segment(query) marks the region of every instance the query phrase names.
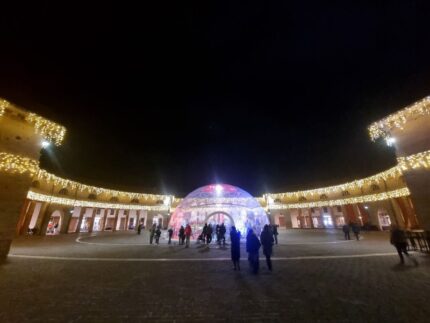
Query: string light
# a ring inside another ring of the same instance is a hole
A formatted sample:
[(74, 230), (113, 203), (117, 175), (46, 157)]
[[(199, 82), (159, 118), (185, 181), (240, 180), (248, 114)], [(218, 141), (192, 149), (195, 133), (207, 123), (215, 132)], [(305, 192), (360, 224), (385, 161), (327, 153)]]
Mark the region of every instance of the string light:
[(35, 160), (17, 155), (1, 152), (0, 155), (0, 171), (12, 174), (22, 174), (27, 173), (30, 175), (34, 175), (39, 169), (39, 162)]
[(33, 113), (29, 113), (26, 118), (26, 121), (34, 125), (36, 133), (40, 134), (43, 138), (49, 141), (52, 141), (55, 145), (60, 146), (64, 138), (66, 132), (66, 128), (54, 122), (48, 120)]
[(397, 160), (400, 168), (405, 171), (407, 170), (423, 168), (430, 168), (430, 150), (427, 150), (427, 151), (419, 153), (405, 157), (398, 157)]
[(374, 141), (381, 137), (385, 139), (390, 137), (389, 131), (393, 128), (403, 129), (404, 124), (409, 120), (418, 118), (426, 115), (430, 115), (430, 96), (429, 96), (397, 112), (390, 115), (379, 121), (373, 123), (368, 127), (370, 138)]
[(99, 202), (82, 200), (78, 200), (67, 198), (37, 193), (32, 191), (28, 191), (27, 198), (31, 200), (43, 202), (48, 202), (53, 204), (57, 204), (66, 206), (77, 207), (99, 208), (110, 209), (115, 209), (136, 210), (159, 211), (168, 211), (170, 206), (161, 205), (153, 206), (133, 204), (110, 203), (104, 202)]
[(93, 193), (97, 195), (103, 194), (104, 195), (108, 195), (112, 197), (120, 198), (122, 197), (130, 200), (137, 199), (146, 201), (150, 200), (155, 201), (161, 200), (164, 204), (165, 199), (168, 199), (169, 203), (175, 199), (174, 196), (168, 195), (163, 195), (149, 194), (129, 192), (114, 190), (92, 186), (79, 183), (71, 180), (65, 179), (49, 173), (44, 170), (40, 170), (37, 176), (38, 181), (43, 181), (49, 184), (57, 186), (63, 188), (67, 188), (72, 190), (76, 190), (81, 193)]
[(6, 100), (4, 99), (0, 99), (0, 116), (3, 116), (7, 107), (9, 107), (10, 103)]
[[(66, 128), (52, 121), (46, 119), (34, 113), (31, 113), (19, 108), (15, 107), (15, 108), (19, 109), (21, 113), (25, 115), (25, 120), (34, 126), (35, 133), (36, 133), (43, 137), (45, 140), (53, 142), (57, 146), (61, 145), (64, 138), (66, 132)], [(3, 116), (6, 111), (6, 109), (12, 105), (9, 101), (0, 98), (0, 117)]]
[(280, 193), (272, 194), (266, 194), (266, 198), (271, 197), (272, 199), (293, 198), (303, 197), (308, 198), (313, 196), (318, 197), (324, 194), (326, 195), (335, 193), (339, 193), (347, 191), (351, 191), (363, 188), (363, 186), (370, 185), (376, 182), (381, 181), (385, 181), (391, 178), (397, 178), (402, 175), (402, 169), (396, 166), (386, 171), (377, 174), (363, 179), (356, 180), (342, 184), (333, 186), (308, 190), (291, 192)]
[(270, 207), (273, 209), (288, 209), (305, 208), (309, 208), (329, 206), (338, 206), (350, 204), (363, 203), (374, 202), (379, 201), (405, 196), (409, 196), (410, 192), (408, 188), (401, 188), (401, 189), (375, 194), (359, 196), (350, 198), (330, 200), (320, 201), (301, 203), (277, 204)]

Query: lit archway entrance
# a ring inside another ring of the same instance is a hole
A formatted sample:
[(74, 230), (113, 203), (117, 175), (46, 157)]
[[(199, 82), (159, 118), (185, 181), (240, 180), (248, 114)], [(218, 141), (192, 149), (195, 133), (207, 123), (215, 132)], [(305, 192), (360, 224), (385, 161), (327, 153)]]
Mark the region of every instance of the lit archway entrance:
[(62, 211), (60, 210), (55, 210), (51, 215), (48, 223), (46, 231), (46, 235), (52, 235), (59, 234), (62, 222), (62, 220), (64, 217), (64, 215)]
[(205, 222), (206, 223), (212, 226), (213, 230), (213, 234), (216, 234), (217, 229), (216, 231), (217, 226), (221, 226), (223, 223), (226, 229), (225, 236), (225, 240), (228, 240), (231, 227), (235, 225), (234, 222), (233, 218), (226, 212), (221, 211), (217, 211), (210, 214), (206, 217)]

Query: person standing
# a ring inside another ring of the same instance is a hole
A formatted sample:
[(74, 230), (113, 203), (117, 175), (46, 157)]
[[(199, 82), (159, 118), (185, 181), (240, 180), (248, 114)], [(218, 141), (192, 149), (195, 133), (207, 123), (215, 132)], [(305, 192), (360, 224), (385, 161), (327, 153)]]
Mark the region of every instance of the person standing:
[(185, 236), (185, 230), (183, 226), (180, 227), (178, 238), (179, 236), (179, 244), (182, 245), (184, 244)]
[(198, 239), (199, 241), (200, 239), (203, 243), (203, 244), (205, 243), (207, 239), (206, 240), (208, 230), (208, 226), (206, 222), (202, 230), (202, 232)]
[(153, 242), (154, 237), (156, 230), (156, 224), (154, 223), (150, 229), (150, 244), (154, 243)]
[(278, 225), (273, 225), (272, 227), (274, 240), (276, 245), (278, 244), (278, 228), (277, 230)]
[(140, 235), (141, 234), (142, 224), (141, 222), (138, 226), (137, 230), (137, 234)]
[(192, 232), (191, 226), (188, 224), (187, 223), (185, 230), (185, 237), (186, 241), (185, 243), (185, 247), (188, 248), (190, 244), (190, 239)]
[(271, 261), (272, 249), (274, 241), (273, 234), (270, 229), (269, 225), (266, 224), (264, 227), (262, 232), (260, 236), (260, 240), (263, 247), (263, 254), (264, 254), (266, 258), (266, 262), (269, 270), (272, 271), (272, 265)]
[(261, 246), (261, 244), (258, 238), (254, 232), (253, 229), (249, 229), (246, 241), (246, 250), (248, 253), (248, 259), (252, 270), (254, 274), (257, 274), (259, 270), (259, 250)]
[(345, 223), (342, 228), (343, 232), (344, 232), (345, 240), (350, 240), (350, 227), (349, 225)]
[(416, 259), (411, 257), (407, 251), (407, 241), (405, 236), (405, 232), (399, 228), (396, 224), (392, 224), (391, 226), (390, 237), (390, 241), (395, 247), (397, 251), (400, 258), (400, 264), (404, 264), (404, 259), (403, 254), (404, 254), (412, 261), (413, 261), (416, 266), (418, 266), (418, 263)]
[(156, 228), (155, 235), (155, 241), (158, 246), (159, 242), (161, 234), (161, 226), (159, 226)]
[(240, 272), (240, 231), (235, 230), (237, 229), (233, 226), (232, 225), (230, 233), (231, 247), (231, 258), (233, 262), (234, 268), (234, 270), (239, 270)]
[(210, 223), (207, 228), (206, 235), (206, 243), (209, 244), (210, 244), (212, 240), (212, 236), (213, 232), (212, 226)]
[(173, 233), (173, 229), (170, 227), (168, 231), (168, 244), (171, 244), (171, 240)]
[(223, 222), (220, 226), (220, 240), (222, 241), (222, 245), (225, 246), (225, 240), (226, 228)]
[(360, 230), (360, 226), (356, 223), (353, 223), (352, 226), (352, 232), (353, 232), (355, 236), (357, 241), (359, 241)]

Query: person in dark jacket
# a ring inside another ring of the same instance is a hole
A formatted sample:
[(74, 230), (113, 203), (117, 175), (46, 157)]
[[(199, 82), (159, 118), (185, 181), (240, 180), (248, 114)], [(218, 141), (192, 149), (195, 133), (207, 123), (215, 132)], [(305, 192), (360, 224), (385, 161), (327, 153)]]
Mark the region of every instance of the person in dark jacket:
[(259, 270), (259, 250), (261, 246), (261, 244), (258, 238), (252, 229), (249, 229), (246, 241), (246, 250), (248, 253), (248, 259), (251, 267), (254, 274), (257, 274)]
[(169, 228), (168, 233), (168, 244), (171, 244), (171, 240), (173, 233), (173, 229), (171, 228)]
[(159, 242), (161, 234), (161, 228), (162, 227), (158, 226), (155, 232), (155, 241), (158, 246)]
[(150, 244), (154, 243), (153, 242), (154, 237), (156, 232), (156, 224), (154, 223), (151, 228), (150, 231)]
[(260, 240), (263, 247), (263, 254), (264, 254), (266, 258), (266, 262), (269, 270), (272, 271), (272, 265), (271, 261), (272, 249), (274, 242), (273, 234), (269, 226), (270, 225), (265, 225), (262, 232), (260, 236)]
[(240, 272), (240, 231), (235, 230), (237, 229), (233, 226), (232, 225), (230, 233), (231, 247), (231, 258), (233, 262), (234, 268), (234, 270), (239, 270)]
[(206, 234), (206, 243), (209, 244), (210, 244), (212, 240), (212, 236), (213, 232), (212, 226), (210, 223), (207, 227)]
[(185, 230), (183, 226), (181, 226), (179, 232), (178, 236), (179, 240), (179, 244), (182, 245), (184, 244), (185, 236)]
[(355, 236), (357, 241), (359, 241), (360, 229), (360, 228), (359, 224), (355, 223), (353, 223), (352, 226), (352, 232), (353, 232)]
[(417, 267), (418, 263), (416, 259), (411, 257), (407, 251), (407, 241), (405, 236), (405, 232), (398, 227), (397, 225), (393, 224), (391, 226), (390, 239), (390, 241), (395, 247), (397, 251), (400, 258), (400, 263), (404, 265), (404, 259), (403, 254), (405, 254), (412, 261), (413, 261)]
[(219, 230), (220, 232), (220, 244), (222, 240), (222, 245), (225, 246), (225, 242), (226, 242), (225, 240), (226, 228), (224, 224), (223, 222), (220, 226)]
[(344, 224), (342, 228), (343, 232), (344, 232), (345, 240), (350, 240), (350, 226), (348, 224)]
[(141, 233), (142, 228), (142, 224), (140, 223), (138, 226), (137, 230), (137, 234), (140, 235)]

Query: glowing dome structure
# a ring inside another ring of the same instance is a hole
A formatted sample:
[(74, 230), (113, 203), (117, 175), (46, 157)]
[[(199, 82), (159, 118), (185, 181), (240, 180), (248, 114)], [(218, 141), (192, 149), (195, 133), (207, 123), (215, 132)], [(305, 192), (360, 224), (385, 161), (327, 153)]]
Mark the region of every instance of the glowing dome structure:
[(170, 219), (169, 226), (173, 228), (175, 237), (177, 237), (180, 227), (190, 224), (193, 234), (192, 238), (196, 239), (201, 233), (205, 223), (213, 225), (224, 223), (227, 228), (227, 235), (231, 226), (235, 225), (244, 238), (248, 229), (252, 228), (259, 234), (265, 224), (270, 224), (266, 213), (257, 200), (245, 191), (237, 187), (226, 184), (212, 184), (197, 189), (186, 196), (176, 208)]

